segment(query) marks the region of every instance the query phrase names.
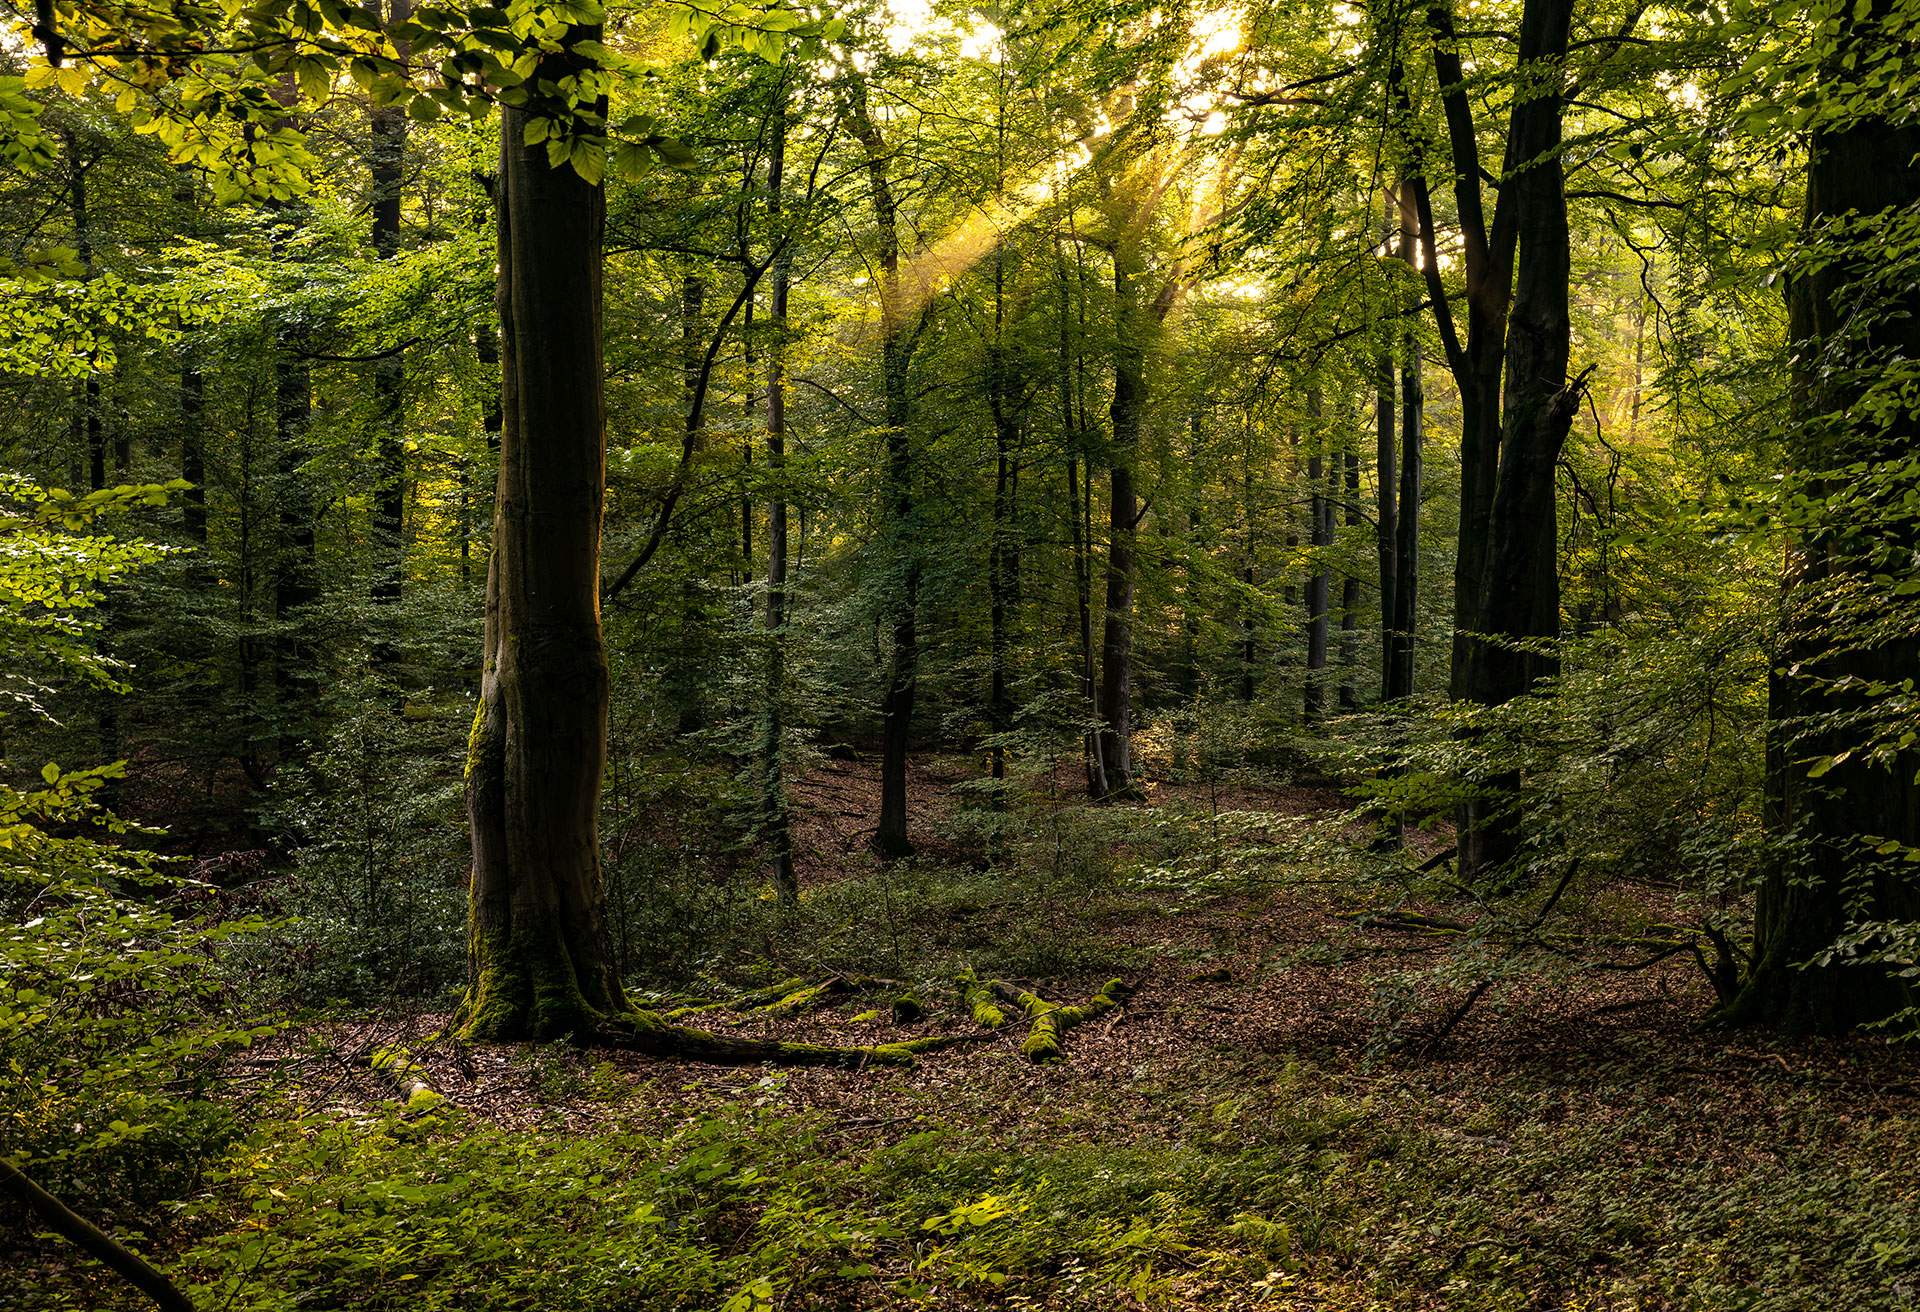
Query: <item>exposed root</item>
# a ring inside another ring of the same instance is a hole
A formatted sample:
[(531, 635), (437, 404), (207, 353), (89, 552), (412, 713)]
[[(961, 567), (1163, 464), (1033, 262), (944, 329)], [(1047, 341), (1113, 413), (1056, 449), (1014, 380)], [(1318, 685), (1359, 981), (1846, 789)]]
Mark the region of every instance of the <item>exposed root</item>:
[(1015, 1003), (1030, 1022), (1029, 1033), (1022, 1045), (1022, 1053), (1037, 1064), (1060, 1060), (1064, 1055), (1062, 1036), (1070, 1029), (1124, 1006), (1133, 993), (1133, 988), (1120, 979), (1111, 979), (1084, 1004), (1064, 1005), (1050, 1002), (1029, 991), (1016, 989), (1002, 981), (994, 981), (992, 988)]

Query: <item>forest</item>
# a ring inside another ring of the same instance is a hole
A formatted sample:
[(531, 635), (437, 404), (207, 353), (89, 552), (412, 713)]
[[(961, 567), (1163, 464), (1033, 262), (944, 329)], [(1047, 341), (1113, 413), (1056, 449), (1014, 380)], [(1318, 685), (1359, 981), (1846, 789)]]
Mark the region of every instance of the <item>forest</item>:
[(1920, 1309), (1920, 0), (0, 0), (0, 1307), (28, 1311), (827, 1312), (907, 1308), (1774, 1312)]

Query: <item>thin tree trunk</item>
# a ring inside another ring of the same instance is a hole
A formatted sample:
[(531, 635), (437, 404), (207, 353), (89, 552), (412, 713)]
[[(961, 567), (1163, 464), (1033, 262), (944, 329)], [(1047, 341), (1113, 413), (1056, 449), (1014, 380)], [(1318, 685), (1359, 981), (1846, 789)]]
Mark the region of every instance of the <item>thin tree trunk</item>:
[(912, 415), (908, 373), (913, 349), (901, 281), (897, 207), (885, 142), (867, 110), (865, 82), (855, 78), (850, 93), (850, 125), (864, 152), (881, 265), (882, 370), (886, 433), (885, 472), (888, 537), (902, 576), (892, 608), (892, 641), (882, 707), (883, 740), (880, 814), (873, 842), (877, 851), (888, 860), (912, 853), (908, 835), (907, 761), (918, 670), (917, 604), (920, 569), (919, 555), (911, 537), (913, 456), (908, 428)]
[(1329, 582), (1326, 559), (1332, 540), (1332, 511), (1324, 474), (1321, 394), (1317, 383), (1308, 385), (1307, 410), (1311, 431), (1308, 436), (1307, 475), (1309, 490), (1310, 548), (1313, 554), (1306, 590), (1306, 675), (1304, 693), (1304, 714), (1307, 725), (1317, 724), (1324, 711), (1324, 677), (1328, 652)]
[[(1090, 535), (1086, 530), (1085, 504), (1079, 480), (1079, 450), (1084, 441), (1074, 401), (1075, 368), (1069, 307), (1070, 287), (1065, 261), (1055, 250), (1061, 295), (1059, 320), (1058, 383), (1062, 416), (1062, 431), (1067, 450), (1066, 475), (1067, 515), (1070, 532), (1079, 645), (1080, 683), (1083, 714), (1096, 717), (1098, 705), (1092, 621)], [(1099, 733), (1091, 728), (1083, 736), (1083, 754), (1089, 797), (1101, 797), (1107, 789)]]
[(1114, 298), (1113, 395), (1110, 407), (1112, 439), (1109, 479), (1109, 539), (1100, 679), (1100, 757), (1105, 771), (1103, 798), (1132, 794), (1131, 748), (1132, 708), (1132, 613), (1135, 584), (1135, 545), (1139, 513), (1132, 475), (1146, 403), (1145, 324), (1138, 283), (1142, 273), (1136, 239), (1123, 234), (1114, 243)]
[[(1375, 528), (1381, 627), (1381, 697), (1384, 702), (1394, 697), (1393, 670), (1398, 579), (1397, 520), (1398, 513), (1396, 395), (1392, 329), (1383, 330), (1375, 360), (1376, 496), (1376, 523)], [(1398, 296), (1387, 299), (1389, 309), (1396, 304)]]
[[(1386, 695), (1389, 700), (1409, 697), (1413, 694), (1419, 586), (1419, 526), (1422, 494), (1424, 398), (1419, 340), (1410, 323), (1400, 343), (1400, 449), (1394, 547), (1394, 604), (1389, 626), (1390, 639)], [(1403, 179), (1399, 192), (1400, 233), (1398, 255), (1410, 271), (1415, 267), (1420, 228), (1410, 181)]]
[(769, 315), (770, 342), (766, 402), (767, 425), (766, 455), (771, 496), (768, 509), (768, 544), (766, 716), (762, 748), (763, 822), (775, 889), (782, 901), (795, 901), (798, 891), (783, 763), (786, 636), (788, 597), (788, 511), (783, 483), (786, 455), (786, 358), (791, 269), (791, 243), (780, 227), (788, 119), (784, 102), (775, 114), (768, 172), (768, 206), (776, 240), (786, 243), (772, 264)]
[[(1344, 711), (1357, 711), (1359, 704), (1357, 681), (1359, 654), (1358, 614), (1359, 608), (1359, 578), (1350, 567), (1343, 571), (1340, 605), (1341, 657), (1342, 676), (1338, 702)], [(1356, 530), (1361, 526), (1359, 464), (1358, 451), (1350, 442), (1343, 456), (1345, 474), (1344, 521), (1348, 528)]]
[[(407, 491), (404, 438), (404, 398), (405, 366), (403, 353), (395, 351), (378, 358), (373, 364), (373, 391), (377, 437), (377, 471), (372, 508), (373, 567), (371, 592), (375, 602), (392, 603), (401, 599), (405, 568), (404, 515)], [(404, 109), (397, 105), (374, 108), (370, 117), (371, 153), (371, 239), (377, 259), (390, 261), (399, 254), (401, 234), (401, 205), (408, 122)], [(412, 10), (411, 0), (387, 0), (387, 21), (391, 26), (405, 21)]]

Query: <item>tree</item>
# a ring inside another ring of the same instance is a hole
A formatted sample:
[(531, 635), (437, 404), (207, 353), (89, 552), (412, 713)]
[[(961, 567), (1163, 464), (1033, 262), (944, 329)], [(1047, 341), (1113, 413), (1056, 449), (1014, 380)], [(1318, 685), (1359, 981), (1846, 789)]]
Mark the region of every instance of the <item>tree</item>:
[(1920, 758), (1900, 707), (1920, 666), (1920, 638), (1896, 561), (1910, 560), (1920, 533), (1911, 505), (1920, 462), (1920, 418), (1904, 388), (1920, 355), (1920, 295), (1912, 276), (1914, 226), (1920, 199), (1920, 124), (1878, 89), (1877, 70), (1912, 51), (1893, 4), (1880, 0), (1869, 7), (1823, 6), (1833, 37), (1819, 64), (1817, 114), (1808, 149), (1802, 256), (1789, 287), (1789, 336), (1794, 356), (1794, 421), (1787, 449), (1808, 511), (1796, 516), (1785, 581), (1779, 655), (1769, 681), (1767, 821), (1778, 842), (1757, 894), (1751, 970), (1725, 1014), (1732, 1020), (1800, 1031), (1835, 1032), (1882, 1021), (1920, 1003), (1899, 923), (1920, 919), (1920, 886), (1911, 857), (1920, 846)]

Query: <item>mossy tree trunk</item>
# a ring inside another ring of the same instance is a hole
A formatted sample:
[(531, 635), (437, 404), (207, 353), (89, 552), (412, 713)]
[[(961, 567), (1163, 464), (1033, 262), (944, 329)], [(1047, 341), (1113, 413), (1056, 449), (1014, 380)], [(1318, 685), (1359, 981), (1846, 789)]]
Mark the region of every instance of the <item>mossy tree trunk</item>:
[[(599, 607), (599, 559), (604, 477), (601, 310), (604, 191), (567, 167), (549, 168), (544, 147), (524, 145), (526, 111), (503, 106), (497, 215), (503, 423), (487, 596), (482, 686), (466, 766), (473, 853), (469, 924), (470, 982), (460, 1027), (470, 1038), (543, 1039), (590, 1031), (605, 1017), (629, 1010), (609, 953), (597, 813), (607, 749), (608, 674)], [(541, 77), (565, 73), (542, 66)]]

